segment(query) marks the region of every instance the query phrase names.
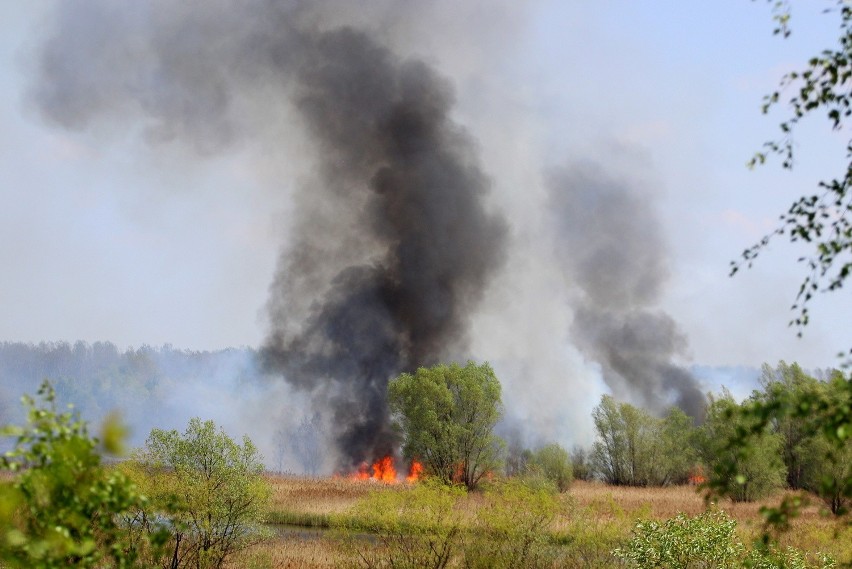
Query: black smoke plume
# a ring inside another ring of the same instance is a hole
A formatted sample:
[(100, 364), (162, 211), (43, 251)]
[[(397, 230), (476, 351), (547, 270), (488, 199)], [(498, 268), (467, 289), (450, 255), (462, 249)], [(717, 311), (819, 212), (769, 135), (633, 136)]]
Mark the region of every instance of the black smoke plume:
[(273, 328), (265, 348), (268, 364), (282, 371), (292, 383), (318, 392), (333, 407), (339, 447), (354, 462), (391, 453), (394, 443), (386, 402), (387, 381), (400, 372), (435, 363), (450, 350), (464, 347), (466, 318), (503, 256), (504, 222), (486, 213), (482, 201), (489, 183), (479, 169), (468, 136), (447, 117), (453, 103), (450, 86), (421, 61), (401, 61), (361, 33), (348, 29), (322, 34), (309, 64), (298, 73), (297, 102), (322, 153), (322, 181), (316, 189), (330, 199), (347, 194), (358, 205), (351, 213), (353, 235), (341, 234), (335, 253), (347, 252), (352, 241), (369, 240), (374, 250), (368, 263), (343, 264), (325, 292), (314, 297), (306, 318), (295, 331), (288, 310), (297, 288), (285, 285), (296, 274), (300, 278), (314, 274), (318, 260), (328, 271), (327, 258), (319, 261), (310, 250), (323, 239), (324, 228), (314, 223), (303, 225), (296, 246), (282, 260), (282, 269), (272, 293)]
[(705, 400), (698, 383), (686, 369), (674, 363), (675, 357), (683, 354), (687, 346), (687, 339), (670, 316), (655, 308), (668, 277), (667, 252), (650, 194), (633, 184), (613, 178), (601, 169), (591, 164), (576, 164), (551, 173), (549, 184), (554, 217), (557, 221), (558, 255), (569, 279), (579, 289), (574, 302), (574, 319), (571, 330), (575, 343), (588, 357), (601, 365), (604, 380), (617, 397), (629, 400), (660, 413), (674, 403), (695, 419), (703, 418)]
[(55, 27), (43, 47), (32, 96), (44, 117), (67, 128), (84, 129), (97, 120), (141, 122), (146, 139), (153, 142), (184, 141), (204, 156), (259, 137), (265, 153), (275, 146), (275, 136), (289, 138), (296, 127), (313, 158), (315, 176), (300, 182), (293, 198), (297, 213), (293, 224), (281, 237), (287, 244), (269, 295), (270, 331), (262, 351), (266, 369), (280, 372), (290, 383), (313, 394), (314, 403), (331, 420), (342, 468), (392, 452), (395, 444), (386, 401), (386, 383), (397, 374), (465, 351), (467, 319), (505, 255), (506, 225), (483, 205), (489, 183), (479, 167), (472, 139), (449, 117), (454, 102), (451, 85), (426, 63), (397, 56), (368, 31), (322, 23), (322, 2), (155, 2), (117, 10), (111, 2), (89, 0), (58, 6)]

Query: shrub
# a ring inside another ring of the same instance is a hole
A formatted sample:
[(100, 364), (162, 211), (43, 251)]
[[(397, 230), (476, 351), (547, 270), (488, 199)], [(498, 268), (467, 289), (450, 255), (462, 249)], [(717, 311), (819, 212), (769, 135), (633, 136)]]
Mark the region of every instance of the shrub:
[[(446, 568), (461, 545), (460, 518), (455, 505), (464, 492), (461, 488), (447, 486), (434, 479), (426, 479), (409, 488), (397, 491), (375, 492), (354, 506), (348, 527), (344, 528), (350, 549), (354, 550), (357, 561), (355, 565), (370, 569), (388, 566), (397, 569), (441, 569)], [(365, 530), (376, 533), (376, 543), (358, 538), (355, 534)]]
[[(0, 485), (0, 566), (25, 568), (106, 567), (138, 567), (137, 552), (130, 541), (125, 527), (120, 524), (119, 515), (145, 505), (145, 499), (124, 475), (101, 465), (99, 441), (89, 435), (86, 423), (73, 412), (58, 413), (56, 409), (54, 389), (45, 381), (38, 392), (43, 404), (39, 406), (34, 399), (25, 396), (24, 403), (28, 410), (28, 427), (5, 427), (2, 434), (17, 436), (15, 448), (0, 459), (0, 469), (17, 473), (13, 481)], [(104, 430), (104, 449), (116, 450), (124, 431), (115, 423), (108, 423)]]
[(612, 551), (616, 557), (626, 562), (627, 566), (638, 569), (665, 567), (669, 569), (716, 568), (721, 569), (739, 567), (744, 548), (736, 539), (735, 534), (736, 522), (722, 512), (706, 512), (692, 518), (683, 513), (662, 523), (653, 520), (637, 522), (633, 531), (633, 536), (626, 546)]
[(471, 533), (465, 546), (464, 566), (469, 569), (532, 567), (552, 566), (555, 554), (549, 545), (550, 539), (548, 528), (557, 511), (558, 505), (552, 489), (545, 486), (533, 486), (515, 480), (495, 485), (485, 492), (485, 503), (478, 513), (478, 523)]
[(816, 561), (810, 562), (806, 554), (791, 547), (782, 550), (773, 545), (756, 547), (748, 551), (736, 536), (736, 521), (720, 511), (707, 511), (692, 518), (682, 513), (662, 523), (654, 521), (640, 521), (635, 524), (632, 537), (626, 545), (613, 551), (613, 555), (625, 562), (628, 567), (636, 569), (720, 569), (744, 567), (758, 569), (832, 569), (836, 564), (830, 556), (818, 555)]
[(563, 492), (567, 490), (573, 480), (572, 462), (569, 453), (558, 444), (554, 443), (540, 448), (533, 453), (531, 458), (529, 467), (537, 471), (545, 478), (554, 483), (559, 492)]

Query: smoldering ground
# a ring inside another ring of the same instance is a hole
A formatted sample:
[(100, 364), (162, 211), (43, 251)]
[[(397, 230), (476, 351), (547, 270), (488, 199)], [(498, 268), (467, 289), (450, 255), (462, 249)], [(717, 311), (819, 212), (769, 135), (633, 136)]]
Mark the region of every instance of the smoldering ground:
[[(538, 413), (543, 424), (573, 413), (587, 420), (588, 410), (550, 396), (543, 407), (529, 394), (561, 392), (595, 382), (594, 371), (567, 358), (572, 373), (556, 372), (552, 350), (565, 350), (564, 318), (550, 318), (551, 314), (573, 315), (575, 332), (584, 318), (591, 341), (578, 332), (571, 337), (589, 358), (600, 362), (609, 388), (658, 409), (668, 402), (692, 405), (689, 383), (669, 361), (683, 340), (665, 318), (649, 313), (659, 333), (618, 336), (632, 307), (650, 311), (659, 291), (605, 314), (597, 309), (609, 299), (593, 297), (596, 279), (611, 269), (632, 281), (631, 294), (649, 286), (644, 273), (658, 269), (665, 256), (640, 258), (653, 266), (627, 273), (617, 266), (590, 266), (581, 246), (560, 249), (570, 289), (584, 290), (590, 305), (559, 302), (546, 310), (548, 321), (518, 321), (504, 314), (489, 328), (478, 325), (475, 346), (471, 344), (471, 323), (483, 309), (508, 314), (500, 296), (489, 293), (502, 285), (515, 306), (545, 286), (525, 286), (545, 273), (533, 270), (517, 280), (517, 259), (538, 256), (537, 268), (553, 264), (551, 236), (542, 232), (519, 248), (517, 238), (548, 204), (543, 192), (505, 183), (515, 163), (482, 165), (478, 143), (457, 117), (455, 85), (411, 45), (454, 51), (441, 62), (476, 67), (478, 43), (493, 51), (495, 31), (468, 22), (518, 21), (522, 3), (382, 2), (304, 2), (253, 0), (246, 3), (157, 1), (123, 8), (103, 0), (58, 4), (36, 53), (36, 70), (28, 97), (46, 121), (70, 130), (127, 129), (155, 146), (188, 148), (195, 157), (212, 159), (237, 147), (250, 154), (265, 174), (270, 203), (290, 203), (294, 212), (278, 237), (284, 245), (269, 292), (267, 338), (261, 351), (266, 371), (280, 374), (321, 412), (337, 448), (336, 464), (343, 469), (393, 450), (397, 443), (390, 426), (384, 391), (388, 380), (399, 372), (443, 360), (497, 353), (510, 329), (518, 358), (495, 367), (516, 397), (506, 407)], [(566, 220), (613, 216), (610, 210), (633, 204), (602, 199), (607, 207), (589, 208), (606, 184), (589, 183), (573, 193), (574, 201), (558, 209)], [(577, 233), (559, 236), (560, 243), (582, 243), (581, 229), (600, 236), (590, 221), (573, 225)], [(523, 331), (542, 327), (553, 341), (544, 345)], [(612, 341), (631, 348), (615, 350), (622, 363), (606, 351)], [(277, 167), (294, 159), (293, 147), (307, 163)], [(525, 203), (530, 216), (518, 216), (518, 204)], [(284, 171), (288, 176), (274, 180), (268, 173)], [(487, 119), (500, 126), (506, 114)], [(628, 370), (637, 358), (641, 371)], [(513, 215), (500, 214), (497, 202)]]

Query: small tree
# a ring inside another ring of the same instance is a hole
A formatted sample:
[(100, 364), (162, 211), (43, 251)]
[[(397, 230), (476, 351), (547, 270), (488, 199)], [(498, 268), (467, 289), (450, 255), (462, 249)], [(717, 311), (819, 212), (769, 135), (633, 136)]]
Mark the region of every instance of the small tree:
[(193, 418), (184, 433), (154, 429), (148, 438), (145, 447), (127, 467), (152, 501), (150, 508), (139, 510), (132, 524), (144, 532), (158, 531), (166, 528), (170, 533), (166, 556), (156, 561), (171, 569), (187, 567), (204, 568), (219, 568), (233, 554), (257, 542), (265, 536), (259, 526), (271, 491), (262, 476), (263, 466), (256, 447), (244, 436), (242, 445), (237, 444), (212, 422)]
[(398, 426), (404, 437), (403, 453), (407, 458), (420, 460), (428, 472), (446, 482), (462, 482), (469, 489), (475, 488), (485, 473), (497, 467), (502, 442), (491, 433), (502, 412), (500, 384), (489, 364), (469, 363), (463, 367), (457, 364), (420, 368), (413, 374), (404, 373), (389, 383), (388, 390), (390, 407), (396, 418)]

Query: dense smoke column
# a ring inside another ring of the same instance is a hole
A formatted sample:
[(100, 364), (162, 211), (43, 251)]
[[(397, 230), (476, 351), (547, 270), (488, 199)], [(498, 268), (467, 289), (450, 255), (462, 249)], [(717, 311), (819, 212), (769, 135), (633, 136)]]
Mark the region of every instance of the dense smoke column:
[[(358, 31), (346, 29), (321, 34), (311, 57), (297, 73), (296, 101), (322, 154), (322, 180), (316, 189), (323, 199), (347, 198), (358, 206), (353, 243), (371, 242), (369, 262), (342, 267), (321, 297), (309, 299), (314, 303), (296, 331), (287, 306), (305, 305), (305, 299), (293, 297), (312, 293), (288, 286), (293, 272), (313, 271), (317, 261), (310, 253), (315, 244), (324, 240), (322, 224), (302, 224), (295, 247), (282, 259), (281, 272), (272, 293), (272, 329), (264, 350), (267, 365), (282, 372), (289, 381), (315, 392), (332, 409), (339, 449), (353, 464), (390, 453), (396, 445), (387, 410), (386, 387), (389, 380), (400, 372), (435, 363), (450, 350), (464, 349), (466, 318), (504, 256), (505, 224), (485, 211), (482, 200), (489, 184), (477, 165), (470, 140), (448, 117), (453, 102), (450, 86), (421, 61), (401, 61)], [(358, 251), (341, 254), (351, 239), (345, 237), (336, 247), (336, 257), (358, 256)]]
[(615, 180), (593, 165), (577, 164), (553, 172), (548, 180), (554, 217), (557, 223), (558, 254), (570, 281), (579, 288), (573, 301), (575, 314), (571, 332), (574, 342), (588, 357), (601, 365), (604, 380), (617, 397), (627, 399), (659, 413), (674, 403), (695, 419), (703, 418), (705, 400), (697, 382), (686, 369), (671, 362), (675, 356), (682, 355), (687, 346), (686, 338), (672, 318), (655, 307), (668, 276), (665, 244), (649, 195), (621, 180)]
[(64, 128), (82, 130), (98, 122), (140, 131), (151, 144), (181, 143), (204, 157), (239, 145), (261, 163), (286, 162), (294, 156), (274, 149), (306, 146), (310, 172), (297, 181), (281, 180), (281, 202), (293, 201), (293, 222), (281, 232), (284, 249), (269, 296), (270, 330), (261, 355), (266, 368), (311, 394), (315, 405), (332, 424), (343, 468), (391, 452), (395, 443), (388, 416), (385, 386), (394, 375), (465, 351), (467, 318), (503, 259), (507, 224), (487, 211), (484, 203), (489, 183), (479, 168), (472, 139), (448, 117), (454, 102), (451, 86), (424, 62), (401, 59), (366, 31), (329, 23), (329, 17), (346, 20), (347, 13), (378, 14), (418, 8), (394, 3), (305, 2), (269, 0), (184, 2), (160, 0), (119, 9), (109, 0), (85, 0), (58, 4), (40, 51), (30, 98), (46, 120)]

